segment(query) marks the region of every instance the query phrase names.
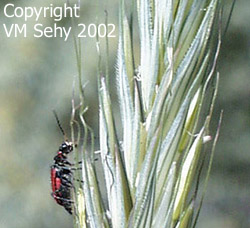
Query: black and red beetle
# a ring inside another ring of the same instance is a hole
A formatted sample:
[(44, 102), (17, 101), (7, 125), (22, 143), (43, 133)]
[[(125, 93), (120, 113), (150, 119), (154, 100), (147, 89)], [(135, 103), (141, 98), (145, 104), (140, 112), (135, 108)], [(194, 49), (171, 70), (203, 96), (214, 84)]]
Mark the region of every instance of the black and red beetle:
[(72, 181), (72, 176), (71, 165), (67, 159), (67, 154), (71, 152), (73, 150), (72, 143), (66, 142), (65, 142), (60, 146), (59, 150), (54, 158), (54, 163), (51, 167), (51, 181), (52, 195), (55, 200), (58, 204), (62, 206), (71, 214), (72, 214), (72, 207), (71, 192), (72, 186), (73, 188)]
[[(61, 145), (55, 157), (54, 158), (54, 164), (50, 167), (50, 171), (51, 185), (52, 191), (51, 195), (59, 205), (63, 206), (71, 215), (72, 213), (72, 204), (71, 191), (73, 187), (72, 180), (72, 175), (73, 175), (72, 171), (73, 169), (71, 164), (68, 160), (67, 155), (73, 151), (73, 143), (66, 140), (61, 144)], [(58, 125), (64, 136), (65, 136), (65, 134), (61, 126), (58, 118), (56, 113), (54, 112)]]

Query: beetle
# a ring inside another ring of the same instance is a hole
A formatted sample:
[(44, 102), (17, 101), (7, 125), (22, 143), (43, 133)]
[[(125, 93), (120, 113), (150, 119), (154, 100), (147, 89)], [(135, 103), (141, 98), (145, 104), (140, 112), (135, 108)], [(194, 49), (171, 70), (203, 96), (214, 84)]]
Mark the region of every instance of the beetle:
[[(72, 165), (68, 160), (67, 155), (73, 151), (73, 143), (66, 140), (60, 145), (60, 146), (55, 157), (54, 158), (54, 162), (52, 166), (51, 164), (50, 171), (51, 187), (52, 191), (51, 195), (59, 205), (63, 206), (71, 215), (72, 213), (72, 205), (73, 201), (71, 199), (71, 191), (73, 187), (72, 181), (72, 177), (73, 173), (72, 172), (73, 168), (71, 167)], [(65, 136), (65, 134), (60, 124), (57, 114), (54, 112), (55, 117), (57, 121), (59, 127), (64, 136)]]
[(54, 158), (54, 164), (50, 167), (51, 187), (52, 191), (51, 195), (59, 205), (63, 206), (71, 215), (72, 213), (72, 209), (71, 190), (73, 186), (72, 183), (72, 175), (71, 164), (67, 159), (67, 154), (68, 154), (73, 151), (73, 148), (72, 143), (66, 141), (62, 143), (62, 144), (59, 148), (57, 154)]

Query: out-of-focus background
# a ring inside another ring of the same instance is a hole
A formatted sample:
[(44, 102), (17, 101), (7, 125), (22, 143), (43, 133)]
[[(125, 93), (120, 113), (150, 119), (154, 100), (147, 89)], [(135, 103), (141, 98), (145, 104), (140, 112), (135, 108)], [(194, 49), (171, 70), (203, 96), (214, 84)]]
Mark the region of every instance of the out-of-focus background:
[[(66, 132), (70, 134), (69, 123), (71, 108), (72, 84), (77, 72), (73, 40), (71, 36), (66, 43), (62, 38), (34, 38), (30, 35), (26, 38), (7, 38), (3, 31), (3, 24), (24, 23), (22, 19), (12, 18), (6, 19), (3, 14), (4, 5), (11, 2), (18, 6), (49, 6), (52, 2), (48, 0), (41, 0), (9, 1), (5, 0), (0, 2), (0, 149), (0, 228), (49, 228), (56, 227), (67, 228), (72, 227), (72, 219), (63, 208), (56, 205), (50, 194), (50, 186), (49, 167), (56, 152), (63, 139), (52, 113), (53, 108), (57, 111)], [(223, 228), (245, 228), (250, 227), (250, 114), (250, 63), (250, 27), (248, 22), (250, 6), (247, 0), (237, 2), (229, 29), (223, 42), (219, 67), (221, 77), (219, 94), (216, 105), (216, 117), (222, 108), (224, 116), (211, 175), (205, 200), (197, 227), (202, 228), (218, 227)], [(82, 38), (84, 59), (83, 64), (85, 82), (89, 82), (85, 91), (86, 98), (89, 108), (87, 118), (97, 134), (98, 130), (98, 110), (96, 82), (96, 74), (97, 56), (94, 38)], [(117, 25), (118, 17), (118, 1), (82, 1), (80, 23), (91, 23), (104, 22), (104, 9), (108, 9), (109, 17), (109, 22)], [(110, 58), (111, 72), (115, 71), (115, 56), (117, 45), (117, 39), (113, 37), (110, 41)], [(53, 26), (54, 22), (53, 18), (44, 18), (39, 22), (46, 26)], [(57, 24), (70, 26), (71, 20), (67, 18)], [(31, 29), (35, 20), (28, 20), (27, 25)], [(54, 5), (63, 3), (59, 0), (53, 0)], [(115, 84), (115, 79), (113, 74), (110, 82)], [(226, 14), (230, 1), (227, 1)], [(116, 25), (116, 36), (119, 29)]]

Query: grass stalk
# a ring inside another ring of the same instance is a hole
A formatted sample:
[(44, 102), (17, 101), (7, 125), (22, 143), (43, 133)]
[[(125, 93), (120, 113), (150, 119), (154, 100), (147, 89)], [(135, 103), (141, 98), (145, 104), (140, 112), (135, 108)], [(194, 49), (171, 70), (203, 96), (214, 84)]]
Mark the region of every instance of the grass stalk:
[[(182, 228), (195, 227), (204, 197), (206, 187), (211, 169), (214, 151), (218, 136), (218, 130), (214, 137), (209, 131), (215, 100), (218, 90), (218, 77), (216, 77), (216, 65), (219, 53), (221, 41), (221, 32), (220, 25), (222, 5), (221, 0), (137, 0), (136, 4), (132, 1), (132, 8), (126, 7), (127, 2), (120, 0), (119, 21), (119, 42), (117, 51), (116, 78), (118, 100), (112, 100), (110, 94), (110, 72), (108, 68), (109, 44), (106, 38), (105, 56), (101, 56), (101, 49), (98, 37), (96, 44), (99, 61), (97, 68), (98, 93), (99, 101), (99, 147), (101, 163), (105, 180), (105, 186), (100, 186), (94, 160), (94, 139), (93, 132), (86, 122), (84, 114), (87, 110), (82, 82), (82, 58), (81, 45), (75, 37), (74, 41), (77, 59), (80, 104), (77, 110), (73, 101), (72, 122), (72, 133), (74, 141), (74, 124), (78, 129), (78, 140), (77, 156), (82, 158), (82, 172), (78, 175), (82, 176), (83, 184), (78, 185), (75, 196), (75, 227), (108, 228)], [(204, 143), (211, 144), (212, 151), (209, 161), (208, 171), (204, 170), (205, 163)], [(118, 101), (120, 106), (119, 122), (115, 123), (113, 104)], [(139, 41), (134, 40), (134, 34), (133, 27), (136, 22), (139, 28)], [(205, 183), (199, 199), (200, 179), (205, 171)], [(135, 59), (135, 45), (140, 47), (140, 59)], [(122, 137), (118, 139), (117, 125), (122, 125)], [(92, 146), (88, 146), (88, 135), (90, 135)], [(209, 88), (215, 82), (215, 89), (211, 92)], [(205, 103), (209, 103), (210, 109), (204, 109)], [(79, 117), (79, 124), (75, 119), (76, 112)], [(101, 70), (104, 60), (105, 70)], [(80, 135), (83, 135), (83, 142), (80, 141)], [(208, 100), (212, 93), (212, 101)], [(137, 11), (133, 11), (136, 5)]]

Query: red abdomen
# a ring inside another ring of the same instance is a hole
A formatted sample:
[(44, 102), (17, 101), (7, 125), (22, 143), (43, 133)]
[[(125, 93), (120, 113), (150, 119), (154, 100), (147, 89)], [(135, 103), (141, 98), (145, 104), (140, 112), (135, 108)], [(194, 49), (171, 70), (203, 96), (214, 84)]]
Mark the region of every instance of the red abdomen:
[(57, 203), (61, 204), (60, 196), (61, 198), (62, 196), (61, 191), (60, 187), (61, 189), (61, 180), (59, 176), (58, 177), (58, 172), (56, 168), (53, 165), (51, 168), (51, 182), (52, 194), (53, 198), (57, 201)]

